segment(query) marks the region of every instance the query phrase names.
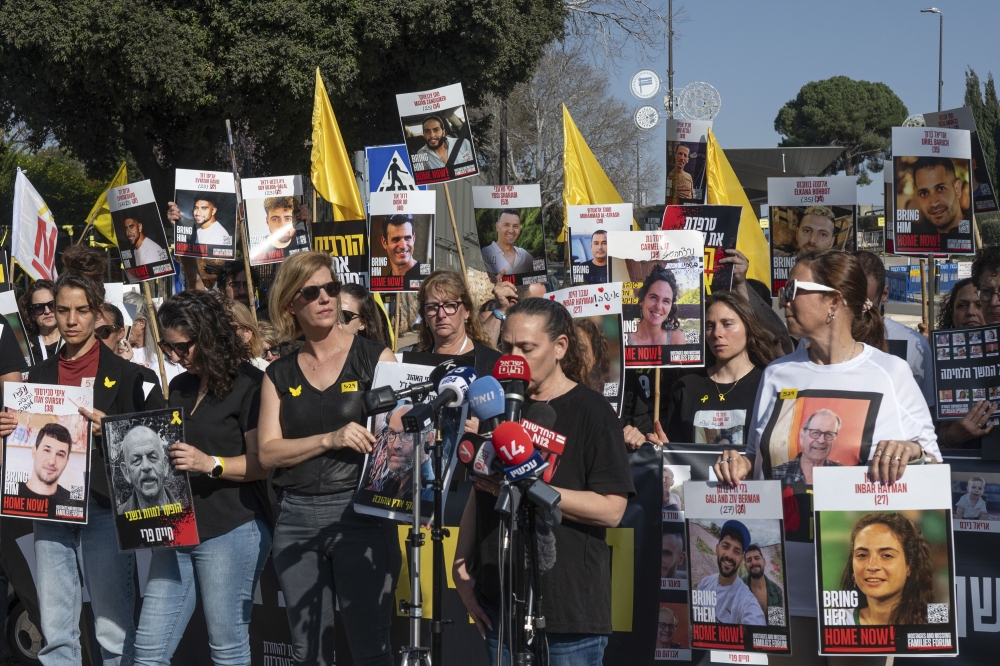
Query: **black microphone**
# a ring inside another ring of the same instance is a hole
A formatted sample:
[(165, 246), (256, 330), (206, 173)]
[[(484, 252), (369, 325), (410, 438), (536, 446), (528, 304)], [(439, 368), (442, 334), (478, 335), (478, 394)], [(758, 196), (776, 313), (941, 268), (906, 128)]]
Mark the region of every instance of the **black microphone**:
[(380, 387), (365, 392), (362, 397), (365, 414), (369, 416), (390, 411), (395, 407), (398, 401), (416, 396), (436, 390), (442, 378), (451, 370), (459, 366), (454, 359), (448, 359), (434, 368), (428, 381), (417, 383), (395, 391), (391, 386)]
[(535, 402), (528, 407), (523, 416), (522, 421), (525, 420), (549, 430), (553, 429), (557, 418), (557, 414), (550, 404), (543, 402)]

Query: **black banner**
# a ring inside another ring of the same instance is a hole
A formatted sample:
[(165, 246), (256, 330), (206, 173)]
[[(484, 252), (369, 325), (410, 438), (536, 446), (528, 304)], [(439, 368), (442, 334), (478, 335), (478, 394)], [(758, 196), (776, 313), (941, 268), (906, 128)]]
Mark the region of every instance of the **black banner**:
[(313, 249), (331, 256), (333, 273), (341, 283), (355, 283), (370, 288), (369, 273), (370, 253), (368, 227), (366, 220), (350, 220), (352, 221), (318, 222), (313, 224)]

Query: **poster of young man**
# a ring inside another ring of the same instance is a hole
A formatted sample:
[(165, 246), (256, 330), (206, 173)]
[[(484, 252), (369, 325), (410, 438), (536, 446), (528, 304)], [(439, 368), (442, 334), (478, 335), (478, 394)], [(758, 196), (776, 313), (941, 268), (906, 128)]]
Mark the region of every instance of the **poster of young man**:
[(923, 127), (893, 127), (892, 142), (894, 183), (891, 217), (894, 226), (896, 254), (975, 254), (972, 224), (972, 190), (970, 182), (971, 140), (969, 131)]
[(231, 259), (235, 257), (235, 230), (237, 205), (233, 173), (175, 169), (175, 192), (174, 199), (181, 213), (181, 220), (175, 224), (175, 255), (214, 259)]
[(567, 217), (571, 247), (572, 280), (573, 284), (602, 284), (608, 282), (609, 263), (607, 232), (611, 230), (628, 231), (632, 229), (633, 216), (631, 203), (588, 205), (573, 205), (567, 207)]
[(770, 481), (745, 481), (734, 487), (716, 482), (688, 481), (685, 485), (686, 506), (685, 510), (689, 548), (693, 647), (734, 652), (759, 652), (788, 655), (791, 651), (788, 622), (782, 496), (780, 484)]
[(16, 300), (16, 295), (14, 291), (5, 291), (0, 293), (0, 315), (3, 315), (4, 321), (13, 331), (19, 347), (28, 365), (32, 365), (32, 357), (28, 345), (26, 332)]
[(382, 292), (417, 291), (425, 278), (433, 272), (435, 228), (436, 191), (405, 191), (401, 192), (375, 192), (370, 197), (371, 261), (371, 291)]
[[(399, 402), (391, 411), (369, 417), (369, 431), (377, 438), (371, 452), (366, 457), (354, 503), (357, 512), (406, 523), (412, 521), (414, 469), (419, 465), (419, 474), (423, 481), (434, 480), (433, 459), (421, 443), (420, 434), (405, 432), (402, 420), (404, 415), (414, 407), (408, 400)], [(435, 367), (405, 363), (380, 363), (376, 367), (372, 385), (377, 387), (390, 386), (397, 391), (412, 384), (428, 381)], [(444, 488), (449, 487), (457, 460), (455, 454), (457, 443), (463, 433), (468, 408), (466, 404), (460, 408), (443, 408), (443, 452)], [(421, 496), (421, 516), (428, 525), (433, 517), (433, 489), (425, 483)], [(443, 496), (445, 502), (449, 493), (445, 492)], [(427, 436), (434, 438), (433, 432)]]
[(1000, 207), (988, 168), (982, 144), (971, 108), (966, 106), (957, 109), (923, 114), (925, 122), (927, 127), (939, 127), (953, 129), (966, 130), (970, 131), (971, 153), (972, 196), (974, 207), (974, 213), (979, 214), (999, 211)]
[(3, 442), (3, 467), (4, 479), (0, 516), (26, 518), (83, 524), (88, 521), (87, 506), (89, 495), (91, 455), (91, 429), (89, 420), (78, 412), (78, 406), (93, 411), (93, 388), (6, 382), (4, 386), (4, 404), (8, 412), (17, 412), (17, 427)]
[(405, 140), (416, 184), (421, 185), (450, 181), (474, 175), (479, 172), (461, 84), (457, 83), (439, 88), (420, 92), (395, 95)]
[(667, 120), (667, 173), (665, 195), (667, 204), (705, 204), (707, 195), (706, 172), (708, 132), (712, 125), (712, 121), (694, 120), (685, 120), (673, 118)]
[(703, 206), (673, 206), (667, 205), (665, 209), (661, 225), (662, 230), (695, 230), (703, 233), (705, 246), (705, 256), (704, 263), (706, 279), (706, 295), (710, 295), (713, 290), (728, 290), (732, 289), (733, 271), (733, 263), (719, 264), (718, 261), (726, 256), (725, 250), (736, 248), (738, 232), (742, 211), (742, 206), (719, 205)]
[(546, 297), (563, 305), (572, 315), (580, 343), (585, 367), (590, 369), (584, 379), (584, 383), (607, 398), (616, 412), (620, 413), (623, 396), (624, 374), (621, 313), (622, 282), (599, 285), (582, 285), (551, 292)]
[(986, 400), (1000, 402), (1000, 379), (996, 375), (996, 367), (1000, 359), (1000, 348), (998, 344), (998, 326), (987, 326), (978, 328), (937, 330), (933, 332), (930, 342), (934, 351), (932, 358), (937, 395), (936, 408), (936, 419), (944, 421), (961, 420), (978, 402)]
[(241, 191), (243, 196), (247, 222), (246, 235), (248, 242), (251, 265), (261, 265), (281, 262), (290, 255), (309, 249), (308, 233), (303, 222), (298, 219), (303, 193), (301, 175), (263, 178), (241, 178)]
[(173, 274), (175, 269), (167, 248), (168, 244), (160, 215), (149, 179), (108, 190), (106, 194), (123, 266), (127, 278), (130, 283), (142, 282)]
[(645, 368), (679, 366), (701, 367), (704, 363), (704, 237), (700, 231), (682, 230), (678, 231), (608, 231), (608, 245), (612, 266), (612, 279), (623, 281), (622, 301), (625, 367)]
[(120, 550), (190, 546), (200, 544), (188, 474), (175, 469), (170, 461), (169, 446), (185, 440), (183, 410), (164, 409), (148, 412), (102, 418), (108, 476), (114, 495), (116, 531)]
[(482, 259), (491, 281), (501, 280), (520, 285), (547, 281), (546, 256), (541, 209), (541, 198), (539, 184), (522, 185), (484, 186), (472, 187), (473, 201)]
[(768, 178), (768, 196), (772, 274), (772, 294), (776, 296), (787, 280), (787, 275), (799, 254), (808, 251), (841, 250), (852, 251), (856, 248), (857, 186), (854, 176), (823, 176), (795, 178)]
[(353, 220), (349, 221), (313, 222), (313, 249), (331, 256), (333, 273), (342, 284), (353, 283), (369, 288), (370, 252), (368, 237), (368, 225), (366, 220)]
[(866, 468), (824, 468), (817, 471), (814, 489), (819, 646), (821, 655), (958, 655), (955, 603), (955, 580), (951, 506), (951, 474), (949, 465), (909, 466), (903, 478), (890, 485), (871, 482)]

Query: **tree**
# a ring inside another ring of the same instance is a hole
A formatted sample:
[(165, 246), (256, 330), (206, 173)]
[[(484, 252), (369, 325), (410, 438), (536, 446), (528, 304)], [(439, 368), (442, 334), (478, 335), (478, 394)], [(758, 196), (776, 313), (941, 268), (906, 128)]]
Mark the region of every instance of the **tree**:
[(853, 80), (845, 76), (837, 76), (826, 80), (810, 82), (801, 88), (796, 98), (786, 103), (779, 112), (774, 123), (775, 130), (784, 137), (779, 146), (844, 146), (845, 152), (827, 169), (827, 174), (845, 171), (847, 175), (857, 175), (859, 185), (872, 182), (867, 172), (880, 172), (883, 166), (882, 162), (891, 156), (891, 128), (902, 124), (908, 113), (901, 99), (885, 84)]
[(79, 158), (94, 174), (109, 175), (127, 153), (132, 155), (162, 202), (172, 195), (172, 168), (229, 168), (224, 147), (224, 119), (231, 118), (237, 132), (246, 176), (308, 172), (314, 70), (320, 66), (349, 149), (401, 139), (394, 95), (461, 81), (470, 104), (480, 104), (487, 94), (506, 94), (515, 84), (529, 77), (546, 44), (563, 34), (566, 9), (561, 0), (232, 0), (224, 3), (201, 0), (142, 1), (68, 0), (59, 4), (0, 0), (0, 117), (28, 127), (35, 148), (53, 140)]
[(20, 167), (50, 208), (56, 224), (62, 226), (72, 224), (83, 225), (93, 205), (105, 189), (107, 182), (88, 179), (83, 164), (61, 149), (52, 147), (33, 153), (25, 152), (13, 153), (9, 159), (0, 158), (0, 211), (8, 215), (12, 209), (16, 168)]
[[(656, 132), (646, 133), (636, 128), (628, 105), (611, 95), (608, 75), (590, 63), (584, 47), (554, 44), (547, 49), (531, 80), (515, 87), (507, 98), (507, 122), (509, 149), (508, 170), (510, 183), (536, 183), (540, 184), (546, 240), (558, 237), (562, 225), (563, 153), (562, 104), (565, 103), (588, 144), (623, 200), (634, 202), (636, 197), (636, 159), (637, 141), (640, 153), (639, 190), (651, 191), (659, 185), (660, 170), (648, 152), (662, 150), (662, 135)], [(486, 176), (492, 182), (498, 182), (499, 126), (478, 137), (478, 147)], [(502, 101), (492, 94), (478, 111), (485, 117), (499, 118)], [(563, 260), (561, 249), (550, 243), (548, 254), (551, 261)]]
[(964, 102), (972, 111), (987, 167), (993, 183), (997, 183), (997, 174), (1000, 167), (997, 150), (997, 140), (1000, 135), (1000, 103), (998, 103), (992, 73), (988, 74), (985, 98), (983, 96), (981, 81), (975, 71), (970, 67), (966, 72), (966, 88)]

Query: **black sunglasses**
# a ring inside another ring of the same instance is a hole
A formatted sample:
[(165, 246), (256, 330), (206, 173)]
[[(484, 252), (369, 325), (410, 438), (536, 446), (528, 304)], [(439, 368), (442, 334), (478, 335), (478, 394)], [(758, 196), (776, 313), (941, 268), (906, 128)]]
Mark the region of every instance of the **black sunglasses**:
[(54, 308), (55, 304), (54, 300), (43, 303), (33, 304), (32, 303), (29, 307), (30, 312), (35, 316), (41, 316), (47, 310), (54, 312)]
[(345, 323), (349, 323), (360, 316), (359, 314), (351, 311), (346, 310), (342, 310), (343, 317)]
[(336, 281), (332, 281), (318, 287), (317, 285), (307, 286), (297, 290), (308, 303), (316, 300), (319, 298), (321, 288), (331, 298), (336, 298), (340, 292), (340, 283)]
[(190, 349), (196, 342), (192, 340), (178, 343), (172, 343), (165, 341), (160, 341), (158, 345), (161, 351), (165, 354), (175, 353), (180, 358), (185, 358), (188, 356)]
[(95, 328), (95, 334), (99, 339), (104, 340), (108, 338), (122, 328), (114, 325), (104, 325)]
[(264, 349), (262, 354), (262, 358), (266, 358), (266, 355), (279, 356), (281, 348), (280, 346), (274, 346), (269, 348)]

